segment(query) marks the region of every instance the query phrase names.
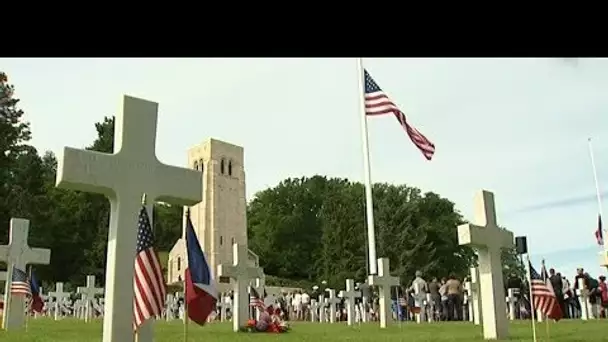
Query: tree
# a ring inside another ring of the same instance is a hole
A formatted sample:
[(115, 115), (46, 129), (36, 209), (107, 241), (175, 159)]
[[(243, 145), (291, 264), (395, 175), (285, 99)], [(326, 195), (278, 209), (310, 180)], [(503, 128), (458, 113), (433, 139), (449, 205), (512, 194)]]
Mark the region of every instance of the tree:
[[(257, 193), (248, 206), (248, 228), (250, 248), (260, 256), (260, 261), (268, 274), (283, 278), (317, 281), (326, 280), (330, 286), (343, 286), (344, 278), (354, 278), (360, 281), (364, 280), (367, 273), (367, 239), (365, 219), (364, 186), (344, 179), (315, 176), (311, 178), (287, 179), (275, 187)], [(458, 245), (456, 225), (463, 223), (461, 215), (455, 211), (453, 203), (433, 193), (421, 194), (419, 189), (402, 185), (384, 184), (374, 184), (374, 211), (378, 257), (388, 257), (391, 261), (393, 274), (399, 275), (405, 284), (412, 279), (416, 270), (421, 270), (427, 277), (453, 274), (465, 276), (474, 257), (472, 249)]]
[[(35, 179), (35, 170), (28, 169), (27, 161), (37, 164), (35, 149), (25, 143), (31, 139), (30, 124), (23, 120), (24, 112), (18, 108), (19, 99), (14, 97), (15, 89), (13, 85), (8, 84), (8, 77), (4, 72), (0, 72), (0, 241), (7, 242), (9, 222), (10, 217), (25, 216), (29, 194), (29, 186), (37, 187), (40, 183)], [(35, 169), (37, 165), (31, 165)]]

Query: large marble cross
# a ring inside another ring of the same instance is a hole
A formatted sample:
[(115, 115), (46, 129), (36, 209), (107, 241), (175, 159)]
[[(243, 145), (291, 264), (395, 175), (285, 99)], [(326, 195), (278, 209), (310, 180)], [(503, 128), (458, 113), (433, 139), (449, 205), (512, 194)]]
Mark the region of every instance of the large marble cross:
[(5, 286), (3, 322), (2, 327), (6, 330), (25, 328), (25, 313), (24, 309), (25, 301), (25, 296), (12, 296), (10, 290), (12, 281), (13, 269), (16, 268), (25, 272), (27, 264), (49, 264), (51, 251), (49, 249), (35, 248), (30, 248), (28, 244), (29, 220), (16, 218), (12, 218), (10, 222), (9, 245), (0, 246), (0, 261), (6, 261), (7, 265), (7, 270)]
[(229, 277), (234, 280), (233, 285), (233, 294), (234, 296), (232, 313), (233, 311), (233, 330), (236, 332), (245, 325), (249, 315), (249, 297), (247, 289), (250, 279), (263, 278), (263, 269), (261, 268), (248, 266), (248, 251), (245, 245), (235, 244), (233, 246), (233, 265), (217, 265), (217, 271), (218, 277)]
[(347, 311), (347, 325), (353, 325), (355, 322), (355, 304), (356, 298), (361, 298), (361, 291), (355, 291), (354, 279), (346, 279), (346, 291), (340, 291), (339, 296), (340, 298), (344, 298)]
[(77, 293), (81, 294), (81, 299), (83, 300), (85, 309), (85, 322), (87, 322), (93, 318), (93, 302), (95, 298), (95, 295), (103, 293), (105, 289), (95, 287), (95, 275), (87, 275), (86, 280), (86, 287), (77, 287)]
[(379, 304), (380, 326), (382, 328), (386, 328), (388, 317), (391, 317), (391, 307), (390, 303), (391, 299), (391, 287), (400, 285), (399, 277), (394, 277), (390, 275), (389, 258), (379, 258), (378, 263), (379, 275), (368, 275), (368, 284), (372, 286), (379, 286)]
[(134, 335), (133, 325), (134, 269), (138, 220), (142, 197), (145, 192), (151, 202), (157, 200), (178, 205), (192, 206), (202, 200), (202, 174), (197, 171), (163, 164), (157, 159), (155, 151), (158, 104), (141, 99), (125, 96), (122, 113), (115, 118), (114, 153), (110, 154), (64, 147), (62, 158), (58, 162), (57, 187), (103, 194), (110, 200), (111, 212), (108, 239), (105, 293), (106, 304), (103, 325), (103, 342), (133, 341)]
[(54, 319), (58, 321), (61, 316), (61, 304), (63, 300), (70, 297), (70, 293), (66, 292), (64, 292), (63, 287), (63, 282), (57, 282), (56, 285), (56, 290), (53, 292), (49, 292), (48, 295), (55, 300), (54, 303)]
[(484, 339), (506, 339), (508, 335), (508, 321), (506, 315), (506, 304), (504, 298), (504, 292), (501, 255), (501, 249), (513, 247), (513, 233), (505, 229), (500, 229), (497, 222), (493, 192), (482, 190), (476, 195), (474, 205), (474, 215), (476, 224), (465, 224), (458, 227), (459, 245), (469, 245), (477, 249), (479, 262), (480, 289), (483, 323), (482, 322)]

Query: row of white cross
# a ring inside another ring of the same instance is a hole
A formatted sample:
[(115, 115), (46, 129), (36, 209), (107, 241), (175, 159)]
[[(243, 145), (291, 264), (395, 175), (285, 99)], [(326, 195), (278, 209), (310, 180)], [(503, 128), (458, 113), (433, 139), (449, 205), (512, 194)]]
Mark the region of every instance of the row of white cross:
[[(152, 202), (157, 200), (177, 205), (192, 206), (202, 201), (202, 174), (195, 170), (165, 165), (158, 161), (155, 151), (158, 103), (125, 96), (121, 113), (115, 117), (114, 154), (108, 154), (66, 147), (58, 162), (57, 187), (103, 194), (109, 199), (111, 206), (108, 241), (105, 292), (106, 312), (103, 324), (103, 342), (123, 341), (128, 342), (135, 340), (132, 321), (133, 311), (133, 285), (134, 263), (136, 254), (137, 216), (144, 192)], [(500, 248), (513, 246), (513, 233), (498, 228), (492, 194), (484, 191), (476, 202), (475, 220), (482, 226), (466, 225), (458, 227), (459, 243), (479, 248), (479, 261), (481, 294), (484, 299), (482, 307), (484, 322), (483, 329), (485, 338), (505, 338), (507, 334), (506, 320), (501, 320), (498, 313), (505, 311), (505, 300), (497, 300), (502, 289), (502, 267), (500, 257)], [(235, 307), (235, 327), (243, 325), (248, 310), (245, 278), (259, 276), (260, 269), (251, 269), (246, 266), (246, 254), (235, 246), (233, 266), (219, 266), (219, 276), (228, 276), (234, 279)], [(10, 246), (0, 250), (0, 258), (9, 259), (8, 279), (14, 265), (24, 270), (27, 263), (48, 264), (50, 255), (48, 250), (34, 250), (27, 248), (27, 230), (20, 230), (26, 233), (15, 237), (12, 229)], [(379, 275), (369, 275), (368, 284), (380, 286), (380, 325), (385, 328), (389, 311), (390, 286), (396, 285), (399, 281), (389, 273), (388, 259), (379, 259)], [(152, 341), (153, 337), (148, 324), (138, 331), (138, 342)], [(3, 320), (10, 326), (13, 314)], [(17, 304), (8, 300), (9, 311)], [(26, 221), (14, 221), (10, 223), (27, 225)]]

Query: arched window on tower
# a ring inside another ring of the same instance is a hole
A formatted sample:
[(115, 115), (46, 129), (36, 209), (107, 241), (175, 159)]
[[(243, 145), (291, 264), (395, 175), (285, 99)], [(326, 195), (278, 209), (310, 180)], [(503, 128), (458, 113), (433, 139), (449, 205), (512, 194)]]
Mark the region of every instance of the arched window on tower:
[(200, 169), (199, 168), (199, 164), (198, 161), (195, 161), (194, 164), (193, 168), (196, 170)]
[(200, 159), (199, 162), (199, 168), (201, 172), (204, 172), (204, 166), (203, 159)]
[(177, 259), (177, 268), (178, 272), (181, 271), (181, 259), (179, 256)]
[(228, 165), (228, 175), (231, 176), (232, 176), (232, 162), (233, 161), (229, 160)]
[(220, 162), (220, 173), (223, 174), (225, 173), (225, 160), (222, 158)]

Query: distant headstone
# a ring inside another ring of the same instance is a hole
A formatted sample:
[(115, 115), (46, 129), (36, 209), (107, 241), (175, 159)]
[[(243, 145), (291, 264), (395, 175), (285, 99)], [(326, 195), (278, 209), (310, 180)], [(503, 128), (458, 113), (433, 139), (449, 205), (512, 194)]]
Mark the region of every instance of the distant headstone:
[(81, 298), (84, 306), (85, 315), (85, 322), (90, 321), (93, 317), (93, 302), (97, 294), (102, 294), (104, 291), (104, 289), (95, 287), (95, 275), (88, 275), (86, 278), (86, 287), (77, 287), (77, 293), (81, 294)]
[(328, 292), (328, 297), (327, 302), (329, 305), (329, 316), (330, 314), (329, 321), (331, 323), (335, 323), (336, 321), (336, 305), (340, 303), (340, 299), (336, 297), (336, 291), (337, 290), (328, 288), (326, 291)]
[[(125, 95), (122, 113), (115, 117), (114, 154), (109, 154), (65, 147), (57, 168), (57, 187), (102, 194), (109, 198), (111, 211), (109, 221), (105, 292), (106, 303), (103, 324), (103, 342), (133, 341), (135, 336), (133, 327), (134, 303), (134, 267), (136, 252), (138, 213), (142, 205), (141, 200), (144, 192), (151, 202), (157, 200), (177, 205), (191, 206), (202, 200), (202, 180), (201, 173), (195, 170), (175, 167), (162, 164), (156, 156), (156, 131), (158, 104)], [(145, 338), (138, 336), (138, 342), (144, 342)]]
[(379, 286), (379, 304), (380, 328), (386, 328), (388, 319), (391, 314), (391, 308), (390, 304), (391, 296), (391, 286), (400, 286), (399, 278), (390, 275), (389, 260), (388, 258), (378, 258), (378, 265), (379, 275), (369, 275), (368, 280), (369, 285), (375, 286)]
[(326, 322), (326, 312), (325, 308), (326, 302), (326, 297), (325, 299), (324, 295), (319, 295), (318, 300), (319, 298), (319, 322), (324, 323)]
[(508, 305), (509, 315), (509, 319), (511, 320), (515, 320), (516, 318), (516, 309), (517, 299), (516, 295), (519, 291), (519, 289), (509, 288), (508, 291), (508, 296), (506, 297), (506, 301)]
[(49, 249), (35, 248), (30, 248), (28, 244), (29, 220), (16, 218), (10, 219), (9, 245), (0, 246), (0, 261), (5, 261), (7, 264), (7, 270), (5, 286), (4, 301), (3, 322), (2, 327), (6, 330), (12, 330), (24, 328), (25, 320), (25, 296), (21, 295), (11, 295), (11, 289), (13, 270), (17, 269), (25, 272), (27, 264), (49, 264), (51, 251)]
[(590, 315), (589, 314), (589, 293), (588, 289), (585, 288), (585, 283), (583, 278), (579, 278), (578, 281), (578, 289), (575, 291), (578, 296), (581, 312), (581, 319), (584, 320), (588, 320)]
[(483, 333), (485, 339), (508, 339), (508, 320), (506, 316), (506, 304), (503, 298), (504, 294), (501, 254), (502, 248), (512, 248), (514, 245), (512, 232), (498, 227), (493, 193), (483, 190), (476, 195), (475, 202), (475, 224), (466, 224), (458, 226), (458, 237), (460, 245), (470, 245), (478, 249), (478, 255), (480, 279), (480, 289), (482, 301)]
[(316, 299), (311, 299), (310, 307), (311, 315), (311, 322), (317, 322), (318, 320), (318, 312), (319, 306)]
[(355, 322), (355, 306), (356, 298), (361, 298), (361, 292), (355, 290), (354, 279), (346, 279), (346, 291), (340, 291), (339, 296), (345, 299), (345, 304), (347, 311), (347, 325), (353, 325)]
[(234, 243), (233, 246), (233, 265), (227, 265), (219, 264), (217, 270), (218, 276), (227, 276), (234, 280), (233, 287), (234, 296), (232, 313), (233, 329), (236, 333), (245, 325), (249, 315), (249, 297), (247, 289), (250, 279), (263, 278), (263, 269), (261, 268), (248, 266), (248, 251), (246, 246)]
[(63, 291), (63, 285), (65, 285), (61, 282), (57, 282), (56, 285), (56, 290), (53, 292), (49, 292), (49, 296), (53, 298), (54, 298), (54, 318), (55, 320), (59, 320), (62, 315), (61, 304), (63, 303), (64, 299), (66, 299), (70, 297), (70, 293), (66, 292)]
[(470, 282), (465, 283), (466, 289), (469, 295), (470, 299), (469, 301), (471, 310), (469, 311), (470, 319), (476, 325), (480, 325), (483, 319), (482, 314), (481, 307), (482, 299), (480, 295), (479, 278), (479, 273), (477, 267), (470, 267)]

